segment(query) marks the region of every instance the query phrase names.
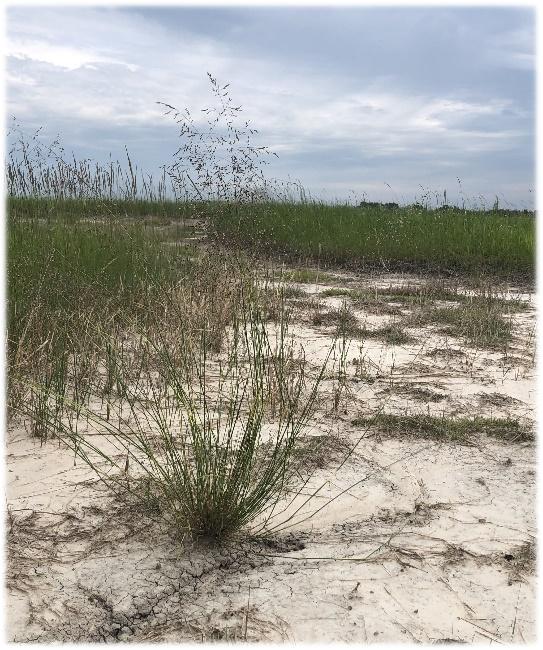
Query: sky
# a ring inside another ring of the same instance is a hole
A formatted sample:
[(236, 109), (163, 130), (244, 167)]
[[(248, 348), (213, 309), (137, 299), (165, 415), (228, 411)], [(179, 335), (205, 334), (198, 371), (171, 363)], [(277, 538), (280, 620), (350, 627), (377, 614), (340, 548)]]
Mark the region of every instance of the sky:
[(534, 204), (535, 164), (535, 11), (529, 8), (476, 7), (207, 7), (47, 7), (11, 6), (7, 11), (7, 114), (30, 131), (42, 125), (46, 139), (60, 134), (66, 150), (101, 161), (124, 156), (125, 144), (141, 168), (151, 172), (168, 163), (179, 145), (177, 126), (156, 102), (160, 100), (203, 116), (200, 109), (213, 104), (206, 72), (211, 73), (222, 84), (229, 83), (231, 96), (258, 133), (256, 143), (266, 145), (279, 156), (265, 170), (271, 177), (298, 179), (313, 197), (328, 200), (413, 202), (428, 193), (450, 203), (465, 201), (491, 206), (497, 196), (502, 207), (532, 208)]

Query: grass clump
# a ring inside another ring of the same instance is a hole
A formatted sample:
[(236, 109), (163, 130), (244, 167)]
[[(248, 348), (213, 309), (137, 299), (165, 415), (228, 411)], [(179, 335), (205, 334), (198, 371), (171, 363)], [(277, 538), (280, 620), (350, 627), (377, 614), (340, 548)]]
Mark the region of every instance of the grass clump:
[[(87, 408), (59, 420), (52, 409), (46, 410), (45, 423), (117, 493), (133, 497), (148, 504), (180, 532), (199, 537), (221, 539), (232, 535), (259, 519), (255, 529), (263, 529), (272, 516), (279, 498), (290, 484), (293, 470), (292, 457), (310, 413), (324, 369), (319, 372), (308, 391), (305, 364), (291, 365), (284, 326), (279, 328), (278, 338), (272, 344), (258, 310), (254, 304), (241, 311), (221, 355), (210, 355), (204, 341), (182, 340), (183, 357), (173, 356), (167, 344), (145, 342), (138, 352), (155, 360), (157, 371), (150, 382), (133, 384), (124, 364), (119, 359), (117, 377), (125, 397), (124, 410), (111, 399), (105, 412)], [(267, 400), (272, 389), (279, 406), (279, 417), (273, 424), (265, 426)], [(78, 429), (79, 416), (92, 425), (93, 435), (89, 436)]]
[(378, 328), (375, 330), (365, 330), (363, 335), (367, 338), (376, 338), (381, 339), (392, 345), (403, 345), (411, 343), (414, 339), (404, 331), (398, 323), (394, 323)]
[(345, 297), (352, 298), (356, 297), (358, 294), (357, 290), (338, 287), (330, 287), (318, 293), (320, 297)]
[(381, 340), (391, 345), (405, 345), (413, 342), (414, 338), (405, 332), (399, 323), (394, 322), (387, 325), (373, 329), (370, 329), (364, 326), (359, 326), (356, 331), (352, 330), (352, 336), (362, 340), (369, 339), (374, 339)]
[(415, 326), (433, 324), (442, 326), (446, 332), (456, 337), (463, 338), (473, 347), (500, 348), (506, 347), (511, 341), (513, 329), (510, 316), (508, 319), (503, 313), (503, 305), (492, 300), (478, 299), (473, 299), (454, 307), (427, 308), (409, 318), (406, 323)]
[(360, 339), (366, 339), (370, 338), (382, 340), (392, 345), (401, 345), (410, 343), (413, 339), (402, 328), (400, 324), (394, 322), (384, 326), (374, 329), (370, 329), (360, 324), (351, 306), (345, 300), (339, 308), (326, 311), (316, 311), (312, 318), (313, 325), (335, 326), (335, 335), (339, 337), (344, 337)]
[(293, 299), (304, 298), (308, 296), (307, 292), (302, 289), (302, 288), (290, 285), (281, 285), (279, 291), (281, 292), (285, 299)]
[(419, 414), (405, 415), (385, 414), (381, 413), (373, 416), (355, 418), (352, 423), (354, 426), (375, 428), (380, 433), (388, 436), (405, 437), (411, 437), (468, 444), (474, 440), (475, 436), (481, 434), (508, 442), (524, 442), (533, 440), (533, 430), (516, 420), (508, 418), (457, 418)]
[(327, 311), (316, 311), (312, 318), (312, 324), (319, 326), (323, 325), (328, 326), (335, 326), (337, 336), (349, 336), (353, 337), (358, 335), (360, 331), (360, 327), (358, 320), (351, 307), (344, 301), (340, 308)]
[(407, 306), (418, 306), (422, 307), (429, 303), (440, 301), (448, 301), (457, 302), (462, 300), (466, 297), (459, 288), (459, 286), (443, 280), (436, 280), (415, 284), (392, 285), (388, 287), (375, 290), (378, 295), (385, 297), (391, 301), (402, 303)]

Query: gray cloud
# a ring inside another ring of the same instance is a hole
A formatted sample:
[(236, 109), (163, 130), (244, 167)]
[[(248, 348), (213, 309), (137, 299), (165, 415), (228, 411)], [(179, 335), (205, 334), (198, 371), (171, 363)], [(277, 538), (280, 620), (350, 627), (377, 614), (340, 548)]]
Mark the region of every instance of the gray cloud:
[(523, 207), (533, 203), (534, 165), (534, 11), (522, 9), (384, 8), (375, 9), (139, 8), (112, 9), (19, 7), (8, 10), (8, 110), (31, 128), (42, 124), (51, 135), (61, 132), (65, 143), (79, 154), (102, 158), (109, 152), (122, 157), (125, 143), (146, 170), (159, 167), (177, 147), (175, 125), (163, 117), (157, 99), (197, 111), (210, 101), (205, 71), (210, 71), (224, 83), (230, 82), (233, 97), (259, 131), (260, 142), (270, 145), (281, 156), (269, 169), (270, 173), (298, 178), (317, 196), (346, 198), (351, 190), (360, 195), (365, 192), (373, 199), (391, 199), (387, 183), (409, 201), (425, 187), (454, 196), (459, 176), (472, 196), (504, 194), (510, 202)]

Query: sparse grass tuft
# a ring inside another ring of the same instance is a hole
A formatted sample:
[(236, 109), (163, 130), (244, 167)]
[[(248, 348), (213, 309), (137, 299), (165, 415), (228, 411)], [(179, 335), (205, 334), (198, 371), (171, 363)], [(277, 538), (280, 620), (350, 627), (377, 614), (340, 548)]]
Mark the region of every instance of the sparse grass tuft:
[(339, 287), (329, 287), (319, 293), (319, 296), (324, 298), (329, 297), (347, 297), (352, 298), (359, 294), (356, 290)]
[(363, 336), (367, 338), (376, 338), (381, 339), (392, 345), (405, 345), (411, 343), (414, 339), (404, 331), (398, 323), (392, 323), (392, 324), (381, 327), (371, 331), (365, 330)]
[(532, 539), (512, 549), (508, 553), (504, 553), (502, 557), (506, 564), (511, 567), (516, 574), (518, 574), (518, 580), (522, 579), (522, 576), (531, 575), (535, 573), (537, 568), (536, 542)]
[(301, 438), (294, 450), (293, 455), (293, 462), (296, 466), (300, 474), (312, 473), (315, 469), (324, 469), (332, 464), (341, 460), (350, 452), (351, 448), (347, 442), (338, 436), (332, 435), (312, 435)]
[(283, 281), (288, 282), (304, 284), (314, 284), (332, 282), (337, 282), (338, 278), (331, 274), (317, 269), (305, 268), (300, 268), (287, 271), (283, 273), (282, 278)]
[(356, 317), (351, 307), (344, 301), (340, 308), (327, 311), (326, 312), (318, 311), (313, 315), (312, 322), (315, 325), (336, 325), (336, 336), (342, 336), (353, 337), (358, 336), (360, 330), (360, 326)]
[(301, 298), (307, 297), (309, 295), (302, 288), (290, 285), (285, 285), (281, 287), (282, 293), (286, 299)]
[(444, 327), (445, 331), (455, 337), (463, 338), (474, 347), (481, 347), (497, 349), (506, 347), (512, 340), (512, 326), (511, 319), (503, 315), (503, 306), (491, 300), (474, 299), (463, 303), (456, 307), (428, 307), (408, 318), (405, 322), (411, 326), (421, 326), (429, 324), (435, 324)]
[(350, 305), (345, 300), (341, 307), (324, 312), (320, 311), (316, 311), (312, 318), (313, 325), (336, 326), (335, 332), (336, 336), (342, 336), (359, 339), (380, 339), (392, 345), (402, 345), (411, 343), (414, 339), (406, 333), (402, 328), (400, 324), (394, 322), (384, 326), (374, 329), (370, 329), (360, 324)]
[(532, 441), (534, 437), (532, 428), (522, 424), (518, 420), (497, 418), (462, 418), (442, 417), (418, 414), (412, 415), (378, 414), (374, 416), (356, 418), (352, 423), (355, 426), (373, 428), (383, 435), (391, 436), (412, 437), (467, 444), (474, 440), (475, 436), (483, 434), (506, 442), (521, 442)]

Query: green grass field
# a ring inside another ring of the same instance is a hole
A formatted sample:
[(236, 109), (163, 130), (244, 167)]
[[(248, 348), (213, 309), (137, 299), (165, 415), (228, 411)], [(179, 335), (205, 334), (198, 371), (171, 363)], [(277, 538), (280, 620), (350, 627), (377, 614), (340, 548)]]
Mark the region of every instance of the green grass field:
[(152, 232), (138, 224), (79, 222), (68, 223), (58, 220), (48, 224), (35, 220), (11, 220), (7, 234), (8, 270), (8, 325), (11, 341), (17, 340), (29, 326), (28, 316), (39, 309), (42, 316), (34, 315), (45, 329), (49, 321), (44, 314), (60, 313), (69, 314), (90, 301), (93, 305), (113, 311), (112, 296), (116, 296), (115, 310), (132, 311), (141, 303), (144, 287), (161, 286), (173, 282), (178, 269), (172, 251), (166, 252)]
[(535, 220), (532, 214), (514, 212), (506, 215), (501, 211), (465, 211), (453, 208), (444, 210), (428, 210), (418, 206), (392, 209), (340, 205), (281, 203), (266, 203), (241, 206), (225, 206), (212, 221), (213, 231), (228, 241), (260, 251), (281, 253), (293, 258), (314, 260), (329, 264), (346, 265), (359, 268), (365, 265), (423, 270), (466, 272), (486, 272), (504, 276), (533, 276), (535, 259)]
[(227, 244), (266, 254), (279, 254), (293, 260), (361, 268), (365, 266), (396, 269), (462, 273), (486, 273), (508, 278), (533, 278), (535, 274), (535, 219), (533, 213), (520, 212), (463, 210), (456, 208), (432, 210), (417, 206), (399, 208), (359, 207), (313, 203), (254, 202), (249, 204), (131, 200), (22, 198), (11, 197), (8, 202), (8, 214), (11, 221), (31, 219), (76, 221), (80, 219), (101, 219), (113, 221), (129, 218), (156, 223), (174, 223), (193, 218), (206, 220), (208, 234)]
[(9, 196), (7, 202), (7, 213), (12, 220), (31, 219), (60, 219), (76, 221), (83, 218), (92, 219), (120, 219), (124, 217), (153, 217), (167, 220), (185, 218), (189, 218), (195, 215), (197, 208), (196, 204), (163, 200), (135, 199), (84, 198), (71, 198), (61, 199), (43, 196)]

